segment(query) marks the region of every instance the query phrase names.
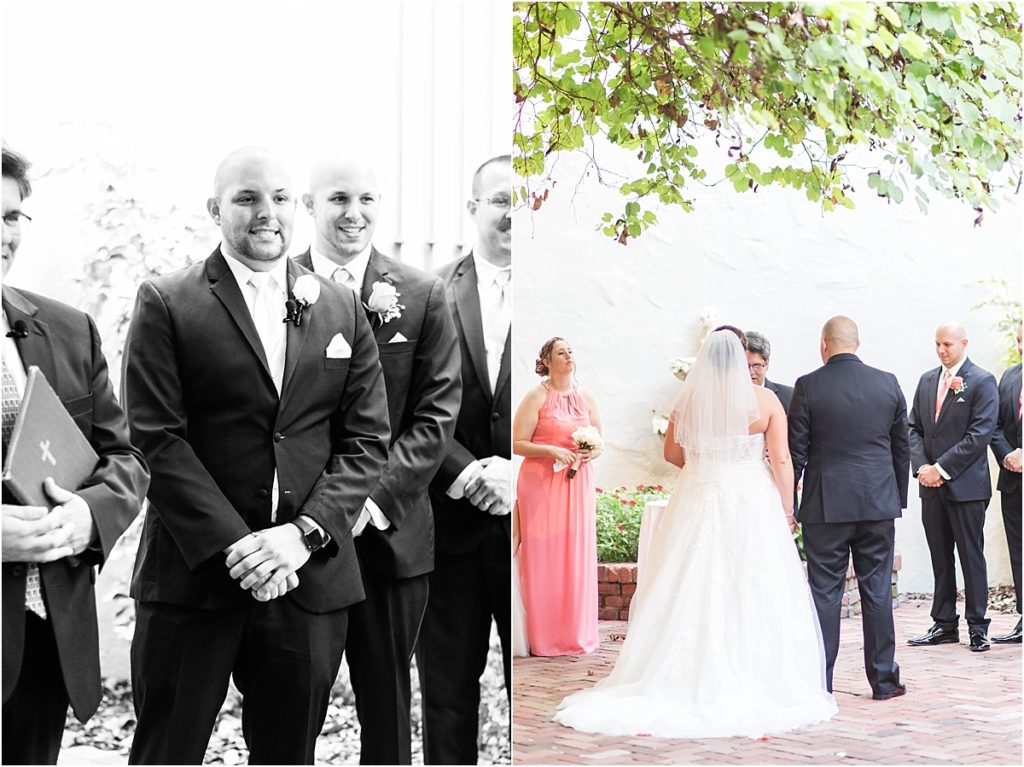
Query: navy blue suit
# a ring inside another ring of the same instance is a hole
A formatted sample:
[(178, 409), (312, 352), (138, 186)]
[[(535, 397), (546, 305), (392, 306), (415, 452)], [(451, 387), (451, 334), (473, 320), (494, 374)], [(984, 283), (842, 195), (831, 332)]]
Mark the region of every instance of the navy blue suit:
[(905, 399), (895, 375), (865, 365), (855, 354), (845, 353), (833, 355), (824, 366), (796, 381), (789, 413), (789, 442), (796, 478), (805, 477), (798, 517), (802, 525), (811, 588), (821, 625), (826, 654), (826, 681), (831, 692), (833, 669), (839, 646), (841, 604), (849, 560), (852, 556), (862, 601), (865, 671), (874, 694), (890, 694), (900, 687), (899, 668), (894, 659), (895, 633), (892, 615), (891, 575), (894, 555), (894, 521), (907, 505), (910, 462)]
[(956, 630), (959, 617), (956, 612), (956, 580), (953, 554), (956, 547), (964, 576), (966, 603), (966, 619), (971, 632), (986, 634), (989, 621), (985, 617), (987, 602), (987, 578), (983, 533), (985, 513), (992, 491), (986, 452), (997, 424), (998, 394), (995, 377), (965, 358), (958, 374), (964, 383), (959, 393), (950, 387), (936, 420), (935, 406), (942, 366), (926, 372), (919, 381), (909, 421), (912, 469), (915, 476), (922, 466), (937, 463), (951, 478), (938, 488), (921, 487), (922, 519), (931, 556), (935, 582), (932, 618), (942, 630)]
[(1021, 614), (1021, 554), (1022, 488), (1021, 473), (1008, 470), (1002, 464), (1008, 453), (1021, 448), (1022, 426), (1020, 404), (1022, 381), (1022, 367), (1019, 363), (1003, 373), (999, 386), (999, 409), (996, 428), (991, 444), (992, 450), (1001, 468), (997, 486), (1001, 494), (1001, 503), (1004, 526), (1010, 555), (1012, 573), (1016, 596), (1016, 611)]

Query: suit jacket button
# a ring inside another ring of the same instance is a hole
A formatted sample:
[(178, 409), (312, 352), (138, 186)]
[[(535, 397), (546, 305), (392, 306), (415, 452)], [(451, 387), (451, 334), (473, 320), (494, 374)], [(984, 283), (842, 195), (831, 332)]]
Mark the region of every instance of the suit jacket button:
[(21, 564), (16, 564), (12, 567), (11, 572), (12, 576), (17, 577), (21, 577), (25, 575), (25, 566)]
[(263, 498), (264, 498), (268, 497), (270, 493), (267, 489), (262, 489), (262, 488), (258, 490), (257, 491), (257, 496)]
[(283, 434), (279, 432), (278, 432), (276, 433), (275, 433), (273, 438), (275, 442), (279, 442), (283, 440), (285, 438)]
[(491, 420), (496, 422), (500, 420), (501, 416), (499, 413), (492, 413), (491, 416)]

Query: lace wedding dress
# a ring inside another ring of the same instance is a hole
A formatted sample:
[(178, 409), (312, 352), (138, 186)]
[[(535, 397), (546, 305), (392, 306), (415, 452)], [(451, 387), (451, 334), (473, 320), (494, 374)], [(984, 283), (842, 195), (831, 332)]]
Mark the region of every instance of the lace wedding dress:
[(592, 688), (568, 696), (559, 706), (554, 720), (579, 730), (606, 734), (696, 738), (738, 735), (756, 737), (830, 719), (838, 709), (825, 687), (823, 644), (812, 599), (765, 455), (764, 434), (726, 436), (719, 434), (687, 449), (687, 462), (680, 472), (670, 501), (662, 517), (632, 605), (628, 633), (612, 674)]

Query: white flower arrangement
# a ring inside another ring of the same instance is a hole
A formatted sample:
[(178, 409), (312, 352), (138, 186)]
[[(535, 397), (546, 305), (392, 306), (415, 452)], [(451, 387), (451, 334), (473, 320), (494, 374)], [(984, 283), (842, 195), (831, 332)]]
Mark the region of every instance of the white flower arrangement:
[[(578, 449), (592, 451), (601, 449), (603, 446), (603, 439), (598, 429), (593, 426), (578, 427), (572, 434), (571, 437)], [(572, 464), (567, 476), (568, 479), (572, 479), (576, 475), (579, 462), (578, 460)], [(568, 464), (556, 461), (553, 466), (553, 470), (557, 472), (567, 468)]]

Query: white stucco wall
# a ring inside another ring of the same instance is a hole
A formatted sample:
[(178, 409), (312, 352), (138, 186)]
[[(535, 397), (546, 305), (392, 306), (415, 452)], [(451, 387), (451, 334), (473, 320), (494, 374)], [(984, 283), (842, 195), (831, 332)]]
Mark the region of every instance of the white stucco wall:
[[(973, 212), (965, 205), (937, 199), (926, 216), (913, 204), (888, 205), (860, 186), (856, 210), (823, 214), (799, 192), (774, 188), (738, 195), (725, 186), (696, 190), (697, 211), (689, 214), (656, 206), (661, 224), (625, 248), (594, 230), (601, 214), (621, 204), (619, 194), (595, 183), (593, 174), (573, 194), (583, 166), (580, 157), (561, 157), (554, 177), (557, 183), (541, 211), (515, 213), (515, 302), (514, 401), (538, 380), (532, 369), (541, 343), (552, 335), (566, 336), (576, 352), (580, 385), (594, 392), (605, 422), (606, 450), (595, 466), (598, 486), (672, 481), (674, 469), (661, 459), (661, 442), (650, 427), (651, 415), (668, 410), (681, 384), (669, 370), (669, 359), (696, 353), (703, 307), (718, 307), (718, 321), (765, 333), (773, 345), (769, 379), (788, 384), (821, 364), (818, 345), (822, 323), (837, 313), (858, 321), (862, 343), (859, 355), (867, 363), (896, 373), (909, 402), (921, 373), (938, 365), (933, 349), (934, 328), (944, 320), (959, 319), (968, 327), (970, 358), (999, 377), (1003, 350), (992, 326), (998, 316), (992, 309), (971, 310), (992, 293), (976, 281), (995, 275), (1007, 280), (1019, 297), (1022, 283), (1021, 205), (1018, 197), (997, 214), (987, 212), (983, 227), (972, 228)], [(904, 557), (901, 591), (930, 591), (933, 583), (915, 486), (911, 486), (910, 507), (897, 525), (897, 549)], [(1011, 582), (997, 494), (989, 508), (985, 542), (992, 584)], [(620, 170), (630, 162), (608, 148), (598, 154)]]

